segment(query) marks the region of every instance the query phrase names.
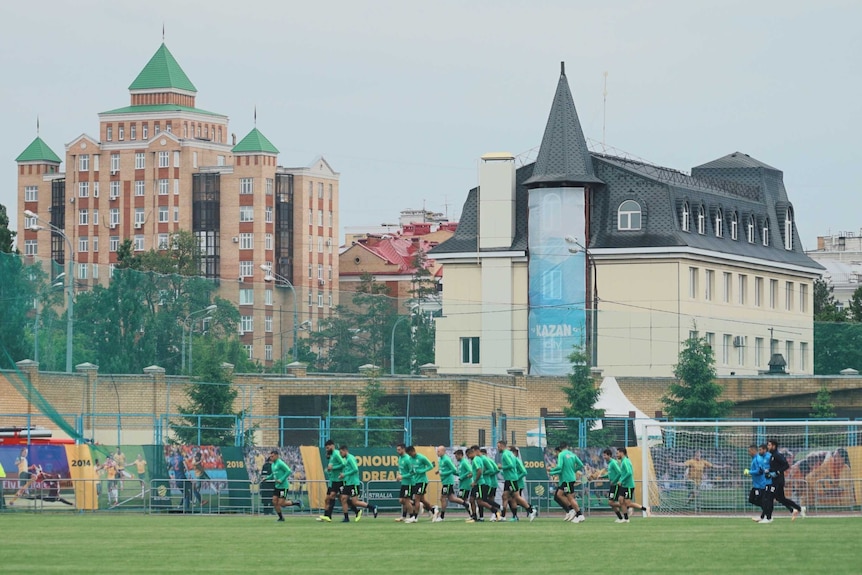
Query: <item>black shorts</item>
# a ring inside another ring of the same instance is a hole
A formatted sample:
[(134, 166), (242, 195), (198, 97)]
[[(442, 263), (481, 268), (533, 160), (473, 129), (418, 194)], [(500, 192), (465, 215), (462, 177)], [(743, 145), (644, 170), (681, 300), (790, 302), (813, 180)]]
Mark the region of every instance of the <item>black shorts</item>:
[(558, 489), (562, 490), (564, 494), (574, 494), (576, 487), (576, 482), (563, 482), (559, 484)]
[(465, 489), (461, 489), (459, 492), (460, 498), (466, 501), (474, 494), (472, 488), (469, 488)]
[(454, 484), (444, 484), (441, 488), (441, 495), (444, 497), (455, 494)]
[(520, 488), (519, 488), (517, 479), (516, 481), (504, 480), (504, 492), (518, 492)]
[(748, 499), (749, 503), (755, 506), (761, 506), (763, 497), (763, 490), (756, 488), (751, 488)]
[(493, 499), (496, 492), (496, 488), (491, 486), (483, 485), (479, 485), (477, 488), (477, 498), (485, 500)]
[(288, 489), (276, 487), (273, 490), (273, 497), (280, 499), (285, 499), (285, 497), (287, 490)]
[(347, 496), (349, 498), (358, 497), (360, 492), (360, 485), (343, 485), (341, 489), (341, 495)]
[(343, 482), (332, 482), (328, 488), (327, 494), (332, 494), (337, 495), (341, 494), (343, 486)]
[(427, 483), (417, 483), (412, 486), (411, 491), (411, 495), (415, 496), (420, 494), (420, 496), (425, 495), (427, 488)]
[(621, 488), (616, 485), (612, 485), (608, 492), (608, 499), (612, 501), (617, 501)]
[(411, 497), (412, 490), (412, 486), (410, 485), (402, 485), (400, 486), (399, 497), (402, 499)]
[(626, 500), (633, 501), (634, 499), (634, 488), (619, 487), (618, 493), (618, 497), (620, 496), (625, 498)]

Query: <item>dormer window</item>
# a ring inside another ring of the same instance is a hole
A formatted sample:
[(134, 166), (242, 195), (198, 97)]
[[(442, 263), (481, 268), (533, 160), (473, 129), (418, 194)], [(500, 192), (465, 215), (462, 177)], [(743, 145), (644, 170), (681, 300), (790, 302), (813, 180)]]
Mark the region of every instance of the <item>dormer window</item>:
[(620, 206), (618, 210), (618, 230), (641, 230), (641, 208), (637, 201), (631, 200), (625, 200)]
[(705, 227), (706, 217), (704, 208), (701, 204), (699, 207), (698, 205), (697, 220), (697, 229), (698, 233), (702, 235), (705, 234)]
[(747, 241), (751, 244), (755, 243), (755, 224), (753, 216), (749, 216), (747, 226)]
[(723, 212), (720, 208), (716, 210), (715, 219), (715, 233), (716, 237), (723, 237)]
[(764, 220), (762, 230), (762, 242), (763, 246), (769, 246), (769, 223), (768, 218)]
[(731, 223), (730, 227), (731, 235), (731, 239), (735, 241), (738, 239), (738, 213), (734, 211), (731, 216)]
[(690, 209), (687, 201), (683, 203), (682, 210), (681, 224), (682, 230), (687, 232), (690, 231)]
[(788, 207), (785, 214), (784, 227), (784, 246), (786, 250), (793, 250), (793, 213), (792, 208)]

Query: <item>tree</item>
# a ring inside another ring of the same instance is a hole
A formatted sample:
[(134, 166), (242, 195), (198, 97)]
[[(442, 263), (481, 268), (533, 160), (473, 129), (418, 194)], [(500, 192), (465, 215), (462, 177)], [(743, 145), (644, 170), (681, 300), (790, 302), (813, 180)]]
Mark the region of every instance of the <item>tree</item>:
[(858, 323), (862, 322), (862, 287), (858, 287), (853, 293), (850, 300), (848, 308), (849, 316), (850, 321)]
[(831, 394), (826, 386), (822, 385), (814, 401), (811, 406), (810, 418), (823, 419), (836, 418), (836, 413), (831, 398)]
[(839, 322), (846, 321), (847, 315), (845, 311), (840, 309), (833, 295), (834, 287), (830, 285), (825, 281), (821, 279), (815, 279), (813, 288), (814, 320), (826, 322)]
[(862, 338), (862, 323), (850, 322), (823, 322), (815, 321), (814, 326), (814, 375), (834, 375), (847, 368), (862, 369), (862, 350), (858, 343)]
[(0, 253), (13, 253), (12, 244), (16, 234), (16, 232), (9, 229), (9, 220), (6, 207), (2, 204), (0, 204)]
[(389, 447), (395, 445), (403, 435), (401, 420), (395, 417), (396, 411), (393, 405), (387, 402), (386, 397), (376, 373), (373, 377), (369, 378), (368, 383), (361, 393), (364, 416), (368, 418), (367, 427), (374, 430), (368, 433), (366, 447)]
[(578, 345), (568, 357), (572, 365), (572, 372), (569, 376), (569, 382), (562, 389), (566, 397), (567, 403), (563, 410), (566, 419), (564, 428), (554, 431), (548, 431), (548, 440), (552, 445), (563, 441), (575, 446), (579, 445), (582, 431), (581, 419), (587, 430), (587, 440), (590, 445), (603, 444), (608, 435), (606, 430), (595, 430), (591, 429), (596, 420), (601, 420), (605, 414), (604, 409), (595, 408), (601, 391), (596, 387), (591, 373), (590, 362), (590, 354), (586, 348)]
[(662, 398), (668, 416), (676, 419), (685, 418), (694, 418), (711, 419), (724, 417), (729, 413), (733, 405), (731, 401), (717, 399), (722, 395), (722, 387), (715, 382), (716, 372), (713, 350), (705, 338), (692, 337), (685, 341), (684, 346), (679, 355), (679, 361), (673, 372), (677, 380), (669, 386), (667, 394)]

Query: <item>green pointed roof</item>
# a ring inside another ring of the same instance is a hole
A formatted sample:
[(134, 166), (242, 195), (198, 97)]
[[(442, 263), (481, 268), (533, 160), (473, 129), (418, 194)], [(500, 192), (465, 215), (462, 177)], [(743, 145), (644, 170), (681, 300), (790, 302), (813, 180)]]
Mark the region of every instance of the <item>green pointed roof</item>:
[(129, 90), (146, 90), (150, 89), (171, 88), (194, 92), (198, 91), (163, 42), (159, 48), (129, 87)]
[(256, 127), (237, 144), (233, 147), (232, 152), (237, 153), (251, 153), (260, 152), (273, 154), (277, 154), (280, 152)]
[(43, 161), (58, 163), (63, 162), (38, 135), (29, 146), (16, 158), (16, 162)]

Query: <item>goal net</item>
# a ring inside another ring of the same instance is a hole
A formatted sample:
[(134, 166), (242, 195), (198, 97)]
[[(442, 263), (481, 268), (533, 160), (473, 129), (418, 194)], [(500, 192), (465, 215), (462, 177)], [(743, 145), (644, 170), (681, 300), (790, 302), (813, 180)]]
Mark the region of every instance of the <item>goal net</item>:
[[(862, 421), (800, 421), (736, 422), (661, 422), (656, 425), (661, 432), (641, 444), (650, 446), (642, 452), (642, 469), (646, 469), (638, 496), (650, 505), (654, 514), (671, 516), (704, 515), (739, 516), (760, 511), (747, 501), (753, 480), (743, 473), (751, 464), (749, 445), (761, 445), (774, 438), (791, 467), (785, 474), (785, 494), (805, 508), (809, 514), (858, 511), (862, 502)], [(776, 517), (781, 517), (784, 507), (776, 502)]]

